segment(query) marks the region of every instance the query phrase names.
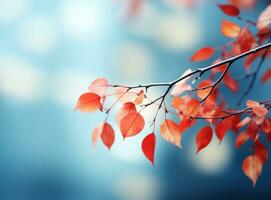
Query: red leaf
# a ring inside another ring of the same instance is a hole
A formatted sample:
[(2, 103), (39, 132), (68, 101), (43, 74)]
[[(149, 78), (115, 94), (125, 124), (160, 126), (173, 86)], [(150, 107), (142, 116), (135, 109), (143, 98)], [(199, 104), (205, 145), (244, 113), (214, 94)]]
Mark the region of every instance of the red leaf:
[(258, 19), (257, 26), (258, 29), (261, 30), (269, 27), (269, 26), (271, 22), (271, 5), (267, 6), (266, 8), (261, 14)]
[[(209, 80), (205, 80), (203, 81), (200, 83), (199, 83), (198, 87), (197, 94), (199, 98), (204, 99), (211, 91), (212, 87), (211, 87), (213, 83), (211, 83), (213, 82)], [(206, 89), (203, 89), (204, 88)]]
[(239, 129), (246, 125), (247, 124), (251, 121), (251, 118), (249, 117), (244, 118), (241, 122), (238, 123), (236, 127)]
[(210, 58), (214, 55), (215, 51), (215, 49), (211, 47), (207, 46), (207, 47), (202, 48), (195, 52), (195, 54), (191, 57), (191, 61), (202, 61), (206, 60)]
[(174, 121), (166, 119), (160, 126), (160, 133), (165, 140), (172, 143), (173, 144), (179, 147), (181, 147), (181, 129)]
[(218, 4), (218, 6), (221, 10), (222, 12), (229, 16), (231, 16), (235, 17), (239, 16), (240, 12), (239, 8), (238, 8), (235, 6), (227, 4)]
[(242, 132), (237, 136), (235, 146), (238, 148), (240, 148), (244, 143), (248, 141), (250, 137), (249, 136), (247, 133), (248, 132)]
[(145, 137), (142, 142), (141, 147), (144, 154), (149, 161), (154, 165), (154, 156), (156, 141), (156, 137), (154, 133), (151, 133)]
[(120, 123), (120, 129), (122, 134), (124, 138), (129, 137), (136, 135), (142, 131), (145, 125), (145, 123), (144, 119), (140, 113), (131, 113), (130, 111), (130, 113), (123, 117)]
[(261, 79), (262, 83), (265, 83), (271, 79), (271, 69), (268, 69), (264, 74)]
[(96, 111), (102, 106), (100, 102), (101, 98), (101, 97), (94, 93), (86, 93), (80, 96), (78, 101), (77, 102), (76, 109), (82, 112), (94, 112)]
[(89, 92), (94, 93), (100, 96), (101, 97), (105, 96), (108, 88), (109, 83), (108, 83), (107, 79), (103, 78), (99, 78), (99, 79), (94, 80), (91, 84), (88, 89), (89, 89)]
[(181, 131), (180, 133), (186, 132), (185, 131), (196, 123), (196, 120), (194, 119), (187, 118), (182, 120), (181, 120), (179, 124), (180, 131)]
[(101, 138), (105, 146), (107, 146), (109, 150), (110, 150), (110, 149), (114, 142), (115, 138), (115, 134), (113, 129), (111, 125), (105, 122), (103, 126), (102, 132), (101, 134)]
[(242, 169), (246, 176), (250, 178), (253, 183), (254, 187), (256, 184), (257, 180), (260, 175), (261, 174), (263, 165), (262, 162), (259, 157), (255, 155), (252, 155), (245, 158), (242, 165)]
[(238, 87), (238, 82), (234, 79), (228, 74), (225, 75), (223, 80), (225, 85), (232, 91), (235, 93), (237, 93), (239, 86)]
[(126, 104), (125, 102), (117, 114), (117, 121), (119, 125), (121, 121), (123, 117), (124, 117), (128, 114), (131, 113), (135, 113), (137, 112), (135, 104), (131, 102), (127, 102)]
[(254, 148), (255, 152), (254, 154), (258, 156), (260, 159), (263, 165), (267, 160), (268, 158), (268, 150), (266, 148), (261, 142), (258, 141), (254, 144)]
[(227, 37), (234, 38), (238, 37), (239, 34), (241, 29), (240, 26), (232, 22), (225, 20), (222, 21), (221, 30), (222, 34)]
[(223, 139), (228, 130), (231, 129), (232, 125), (232, 117), (229, 117), (225, 119), (220, 122), (220, 123), (216, 125), (215, 129), (217, 137), (221, 143)]
[(212, 128), (209, 126), (205, 126), (207, 127), (203, 127), (198, 133), (196, 137), (195, 141), (197, 148), (196, 153), (197, 153), (204, 148), (211, 142), (213, 135)]

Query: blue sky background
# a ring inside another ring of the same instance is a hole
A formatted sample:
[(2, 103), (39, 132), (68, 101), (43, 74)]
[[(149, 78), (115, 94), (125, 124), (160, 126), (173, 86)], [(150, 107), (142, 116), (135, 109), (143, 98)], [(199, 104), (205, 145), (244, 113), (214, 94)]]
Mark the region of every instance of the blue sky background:
[[(234, 147), (234, 135), (230, 132), (220, 146), (215, 138), (209, 147), (196, 156), (194, 144), (194, 137), (199, 125), (184, 133), (183, 142), (184, 149), (180, 150), (158, 137), (155, 168), (151, 166), (141, 152), (141, 141), (148, 130), (137, 136), (123, 141), (118, 132), (117, 139), (110, 152), (100, 143), (95, 150), (91, 147), (90, 134), (95, 125), (102, 121), (104, 116), (100, 113), (92, 114), (84, 114), (72, 110), (79, 95), (86, 90), (91, 81), (99, 77), (107, 77), (111, 83), (129, 84), (170, 81), (180, 76), (187, 68), (209, 65), (211, 63), (190, 64), (189, 59), (195, 50), (206, 45), (219, 46), (229, 41), (220, 34), (220, 22), (225, 16), (219, 11), (213, 1), (203, 1), (195, 8), (190, 10), (175, 4), (173, 0), (152, 0), (146, 1), (138, 17), (129, 21), (124, 17), (127, 0), (58, 0), (37, 1), (31, 0), (0, 0), (0, 163), (0, 199), (91, 199), (95, 200), (112, 199), (135, 200), (176, 199), (269, 199), (271, 183), (270, 159), (266, 165), (255, 189), (241, 170), (242, 159), (248, 154), (248, 145), (237, 151)], [(270, 99), (270, 84), (262, 86), (258, 80), (249, 97), (257, 100)], [(242, 12), (242, 16), (255, 20), (269, 1), (259, 1), (255, 10)], [(238, 98), (226, 89), (222, 89), (227, 100), (233, 104)], [(237, 75), (243, 72), (242, 62), (237, 62), (232, 73)], [(241, 82), (241, 88), (246, 88), (247, 82)], [(159, 95), (160, 90), (154, 90), (153, 95)], [(270, 60), (265, 63), (265, 67), (270, 67)], [(146, 117), (152, 115), (150, 111), (145, 113)]]

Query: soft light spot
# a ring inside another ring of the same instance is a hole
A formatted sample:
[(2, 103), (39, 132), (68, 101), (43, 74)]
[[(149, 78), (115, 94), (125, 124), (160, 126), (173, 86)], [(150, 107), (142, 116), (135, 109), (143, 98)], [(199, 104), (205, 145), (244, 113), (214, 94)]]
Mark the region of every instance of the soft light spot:
[(194, 167), (201, 172), (207, 174), (211, 174), (220, 173), (225, 170), (225, 168), (230, 164), (231, 160), (232, 153), (230, 149), (231, 148), (228, 140), (224, 139), (222, 143), (220, 145), (218, 139), (214, 137), (211, 143), (197, 154), (196, 153), (196, 149), (195, 144), (191, 145), (191, 160)]
[(12, 98), (16, 100), (21, 101), (31, 102), (40, 99), (45, 90), (43, 88), (44, 78), (41, 71), (36, 68), (26, 61), (20, 58), (11, 56), (5, 57), (4, 56), (0, 58), (0, 95), (3, 95), (5, 97)]
[(137, 79), (140, 75), (141, 79), (149, 77), (152, 71), (154, 64), (154, 59), (152, 54), (151, 51), (144, 46), (142, 45), (130, 42), (126, 42), (126, 43), (121, 44), (117, 52), (115, 63), (115, 66), (119, 69), (117, 69), (121, 74), (125, 76), (125, 79)]
[(68, 108), (72, 109), (81, 94), (88, 91), (88, 87), (93, 79), (92, 77), (87, 76), (87, 73), (82, 72), (74, 70), (64, 70), (62, 71), (57, 72), (59, 73), (55, 73), (54, 79), (51, 81), (52, 95), (55, 101), (60, 104), (67, 107)]
[(95, 36), (102, 32), (101, 31), (102, 26), (104, 23), (103, 14), (102, 16), (103, 10), (99, 9), (98, 4), (93, 1), (89, 2), (91, 1), (77, 0), (79, 1), (67, 1), (69, 2), (64, 1), (60, 9), (60, 16), (65, 30), (72, 36), (78, 39), (83, 39)]
[(116, 194), (120, 199), (127, 200), (153, 200), (158, 199), (161, 194), (161, 190), (160, 181), (155, 177), (150, 175), (140, 174), (133, 175), (129, 174), (129, 175), (121, 177), (117, 181), (114, 186), (114, 190)]
[(29, 52), (34, 53), (46, 53), (50, 51), (55, 45), (57, 41), (57, 29), (55, 25), (51, 19), (44, 17), (36, 17), (34, 18), (30, 18), (23, 22), (22, 23), (19, 28), (18, 33), (18, 38), (19, 42), (23, 49)]
[(29, 1), (27, 0), (0, 0), (0, 23), (2, 23), (6, 24), (14, 22), (19, 19), (25, 14), (27, 10), (29, 5)]
[(202, 34), (201, 28), (199, 22), (194, 19), (189, 15), (174, 14), (163, 17), (159, 22), (158, 22), (156, 30), (156, 34), (157, 42), (160, 42), (164, 47), (175, 50), (185, 50), (190, 49), (198, 44), (201, 38), (201, 32)]

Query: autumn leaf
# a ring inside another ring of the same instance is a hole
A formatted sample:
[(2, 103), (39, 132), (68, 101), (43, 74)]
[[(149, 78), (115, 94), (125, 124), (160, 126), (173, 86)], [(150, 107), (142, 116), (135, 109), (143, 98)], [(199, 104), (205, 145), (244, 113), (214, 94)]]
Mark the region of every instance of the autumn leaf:
[(268, 82), (271, 78), (271, 69), (269, 69), (266, 71), (265, 72), (262, 77), (261, 80), (262, 83), (264, 83)]
[(239, 148), (245, 143), (249, 140), (250, 137), (249, 136), (247, 133), (248, 132), (243, 131), (245, 132), (242, 132), (237, 136), (235, 144), (236, 147)]
[(263, 165), (261, 159), (256, 155), (251, 155), (247, 157), (243, 160), (242, 169), (245, 174), (248, 178), (250, 178), (253, 183), (254, 187), (255, 186), (259, 176), (261, 175)]
[(229, 16), (235, 17), (239, 16), (240, 12), (239, 8), (236, 7), (236, 6), (228, 4), (218, 4), (218, 6), (223, 13)]
[(130, 102), (126, 102), (128, 103), (124, 103), (118, 112), (116, 116), (118, 124), (120, 124), (121, 121), (123, 117), (130, 113), (137, 113), (136, 107), (134, 103)]
[(181, 133), (185, 132), (188, 128), (192, 127), (196, 122), (196, 121), (195, 119), (185, 118), (181, 120), (179, 124), (180, 132)]
[(261, 30), (269, 27), (269, 26), (271, 22), (271, 5), (270, 5), (265, 8), (265, 9), (260, 15), (258, 19), (257, 26), (258, 29)]
[(223, 79), (224, 83), (232, 92), (237, 93), (238, 91), (239, 86), (237, 81), (234, 79), (228, 74), (226, 74)]
[(249, 117), (244, 118), (241, 122), (238, 123), (236, 127), (239, 129), (246, 125), (247, 124), (251, 121), (251, 118)]
[(146, 157), (152, 164), (153, 166), (154, 164), (154, 156), (156, 141), (156, 137), (154, 133), (150, 133), (150, 134), (146, 136), (143, 140), (141, 145), (142, 151)]
[(136, 135), (142, 131), (145, 125), (145, 123), (144, 119), (140, 113), (136, 113), (132, 112), (131, 114), (131, 112), (129, 113), (123, 117), (120, 123), (120, 129), (123, 136), (123, 138), (130, 137)]
[(238, 37), (239, 34), (241, 29), (240, 26), (232, 22), (225, 20), (222, 21), (221, 30), (222, 34), (227, 37), (234, 38)]
[(105, 96), (108, 89), (109, 84), (107, 80), (108, 79), (103, 78), (99, 78), (99, 79), (94, 80), (91, 84), (88, 89), (90, 91), (88, 92), (94, 93), (100, 96), (101, 97)]
[(95, 147), (98, 141), (98, 140), (101, 136), (101, 135), (103, 128), (103, 123), (100, 124), (96, 127), (94, 129), (92, 133), (92, 137), (91, 137), (92, 139), (93, 147)]
[(262, 163), (262, 164), (266, 163), (266, 162), (268, 158), (268, 151), (267, 149), (261, 142), (257, 141), (254, 145), (254, 152), (255, 150), (254, 154), (258, 156), (260, 159)]
[(219, 123), (216, 125), (215, 129), (217, 137), (221, 143), (223, 139), (228, 130), (231, 129), (232, 125), (232, 117), (227, 117), (229, 118), (224, 119)]
[(144, 91), (142, 90), (138, 93), (138, 97), (135, 99), (134, 103), (137, 105), (139, 105), (143, 102), (144, 98)]
[(175, 145), (181, 148), (181, 130), (177, 123), (174, 122), (174, 121), (166, 119), (160, 126), (160, 133), (161, 135), (166, 141), (170, 142)]
[(177, 96), (181, 94), (186, 91), (192, 90), (192, 87), (188, 84), (185, 82), (187, 81), (191, 78), (193, 77), (190, 76), (186, 78), (183, 77), (185, 77), (192, 73), (192, 71), (193, 70), (189, 69), (185, 71), (180, 78), (183, 78), (183, 80), (182, 80), (175, 84), (175, 85), (172, 90), (171, 95), (173, 96)]
[(209, 126), (205, 126), (207, 127), (203, 127), (198, 133), (196, 137), (195, 141), (197, 148), (196, 153), (197, 153), (204, 148), (211, 142), (213, 135), (212, 128)]
[(80, 96), (78, 101), (77, 102), (76, 109), (82, 112), (94, 112), (96, 111), (102, 106), (100, 102), (101, 98), (101, 97), (94, 93), (85, 93)]
[(247, 107), (252, 108), (253, 113), (259, 117), (264, 117), (268, 112), (268, 110), (262, 105), (260, 105), (260, 103), (255, 101), (249, 100), (247, 102)]
[(198, 97), (202, 99), (206, 98), (206, 96), (208, 96), (212, 89), (212, 83), (213, 85), (212, 81), (208, 80), (206, 80), (202, 81), (200, 84), (199, 82), (197, 93)]
[(195, 54), (191, 57), (191, 61), (202, 61), (206, 60), (210, 58), (214, 55), (215, 51), (216, 50), (212, 47), (208, 46), (203, 48), (202, 48), (195, 52)]
[(102, 142), (103, 142), (105, 146), (107, 146), (109, 150), (110, 150), (110, 149), (113, 144), (115, 139), (115, 135), (114, 130), (111, 125), (105, 122), (103, 126), (102, 132), (101, 135)]

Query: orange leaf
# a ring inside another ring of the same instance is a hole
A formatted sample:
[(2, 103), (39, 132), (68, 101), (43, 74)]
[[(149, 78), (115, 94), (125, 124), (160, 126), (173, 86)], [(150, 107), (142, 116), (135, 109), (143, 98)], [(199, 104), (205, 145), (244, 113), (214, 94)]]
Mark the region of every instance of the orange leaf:
[(267, 6), (265, 10), (261, 13), (258, 19), (257, 26), (258, 29), (261, 30), (269, 27), (269, 26), (271, 22), (271, 5)]
[(239, 86), (238, 87), (238, 82), (234, 79), (228, 74), (225, 75), (223, 80), (225, 85), (232, 91), (235, 93), (237, 93)]
[(261, 142), (257, 141), (254, 145), (255, 154), (254, 152), (254, 154), (258, 156), (262, 162), (263, 165), (267, 160), (268, 158), (268, 150), (266, 148)]
[(239, 34), (241, 29), (240, 26), (239, 26), (236, 24), (232, 22), (225, 20), (222, 21), (221, 30), (222, 34), (227, 37), (234, 38), (238, 37)]
[(80, 96), (78, 101), (77, 102), (76, 109), (82, 112), (94, 112), (96, 111), (102, 106), (100, 102), (101, 98), (101, 97), (94, 93), (85, 93)]
[(200, 106), (200, 102), (196, 99), (192, 99), (187, 102), (189, 103), (187, 103), (184, 111), (183, 114), (188, 117), (195, 116), (196, 116), (199, 111)]
[(252, 108), (253, 113), (259, 117), (264, 117), (268, 112), (268, 110), (262, 105), (260, 105), (260, 103), (255, 101), (249, 100), (247, 102), (247, 107)]
[(238, 8), (235, 6), (227, 4), (218, 4), (218, 6), (221, 10), (222, 12), (229, 16), (233, 16), (234, 17), (239, 16), (240, 12), (239, 8)]
[(172, 143), (173, 144), (181, 148), (181, 130), (179, 126), (174, 121), (166, 119), (160, 126), (160, 133), (165, 140)]
[(197, 153), (204, 148), (211, 142), (213, 135), (212, 128), (209, 126), (205, 126), (207, 127), (203, 127), (198, 133), (196, 137), (195, 141), (197, 148), (196, 153)]
[[(213, 83), (211, 83), (213, 82), (209, 80), (205, 80), (203, 81), (200, 83), (199, 83), (198, 87), (197, 94), (199, 98), (203, 99), (210, 93), (212, 88), (211, 87)], [(203, 89), (204, 88), (206, 89)]]
[(94, 93), (100, 96), (101, 97), (105, 96), (108, 88), (109, 83), (108, 83), (107, 79), (103, 78), (99, 78), (99, 79), (94, 80), (91, 84), (88, 89), (90, 91), (88, 92)]
[(254, 187), (256, 184), (257, 180), (260, 175), (261, 174), (263, 165), (262, 162), (259, 157), (255, 155), (252, 155), (245, 158), (242, 165), (242, 169), (246, 176), (250, 178), (253, 183)]
[(263, 75), (261, 79), (262, 83), (265, 83), (271, 79), (271, 69), (268, 69)]
[(154, 165), (154, 156), (156, 141), (156, 137), (154, 133), (151, 133), (145, 137), (142, 142), (141, 147), (144, 154), (149, 161)]
[(111, 125), (105, 122), (103, 126), (103, 127), (101, 135), (102, 142), (103, 142), (105, 146), (107, 146), (109, 150), (110, 150), (110, 149), (114, 142), (115, 138), (115, 134), (113, 129)]
[(210, 58), (214, 55), (215, 51), (215, 49), (211, 47), (207, 46), (207, 47), (202, 48), (195, 52), (195, 54), (191, 57), (191, 61), (202, 61), (206, 60)]
[(247, 133), (248, 132), (243, 131), (245, 132), (242, 132), (237, 136), (235, 144), (236, 147), (239, 148), (246, 142), (248, 141), (250, 137), (249, 136)]
[(120, 129), (122, 134), (124, 138), (129, 137), (136, 135), (142, 131), (145, 125), (145, 123), (144, 119), (140, 113), (136, 113), (130, 112), (130, 113), (123, 117), (120, 123)]
[(120, 100), (120, 101), (124, 103), (129, 102), (133, 102), (138, 98), (138, 94), (140, 91), (139, 89), (135, 89), (131, 90), (128, 91), (128, 88), (124, 87), (116, 87), (115, 91), (116, 93), (116, 98)]
[(135, 104), (131, 102), (126, 102), (128, 103), (124, 103), (121, 108), (117, 114), (117, 121), (119, 125), (123, 117), (130, 113), (135, 113), (137, 112)]

